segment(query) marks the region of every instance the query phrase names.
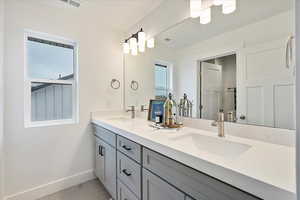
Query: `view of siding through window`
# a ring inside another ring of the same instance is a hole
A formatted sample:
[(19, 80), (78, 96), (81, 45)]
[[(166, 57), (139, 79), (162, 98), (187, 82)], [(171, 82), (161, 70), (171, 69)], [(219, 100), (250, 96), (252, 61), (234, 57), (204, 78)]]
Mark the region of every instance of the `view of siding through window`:
[(28, 37), (27, 46), (28, 74), (29, 78), (31, 81), (31, 121), (42, 121), (68, 119), (72, 119), (73, 103), (74, 61), (74, 46), (59, 43), (46, 40)]
[(168, 70), (167, 66), (158, 64), (155, 64), (155, 95), (157, 99), (166, 98), (168, 93)]

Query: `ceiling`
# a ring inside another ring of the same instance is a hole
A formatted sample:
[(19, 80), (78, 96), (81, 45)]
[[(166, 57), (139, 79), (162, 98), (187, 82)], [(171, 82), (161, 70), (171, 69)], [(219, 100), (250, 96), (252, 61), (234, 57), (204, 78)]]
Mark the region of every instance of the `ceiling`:
[[(164, 44), (170, 47), (175, 48), (182, 48), (207, 39), (228, 31), (233, 30), (238, 28), (270, 17), (289, 10), (293, 7), (294, 0), (237, 0), (237, 9), (235, 13), (228, 15), (222, 14), (221, 7), (214, 7), (212, 11), (212, 21), (210, 24), (202, 25), (199, 22), (199, 18), (195, 19), (188, 19), (177, 25), (163, 32), (157, 36), (158, 43)], [(172, 39), (167, 42), (166, 39)]]
[[(95, 17), (99, 18), (99, 23), (101, 22), (105, 23), (114, 29), (121, 31), (126, 31), (135, 24), (139, 22), (143, 18), (160, 5), (164, 0), (80, 0), (81, 4), (80, 8), (74, 8), (65, 3), (58, 0), (26, 0), (27, 4), (29, 2), (38, 3), (44, 4), (48, 6), (55, 6), (61, 8), (72, 10), (76, 12), (80, 12), (80, 14), (89, 14)], [(18, 0), (23, 1), (25, 0)]]

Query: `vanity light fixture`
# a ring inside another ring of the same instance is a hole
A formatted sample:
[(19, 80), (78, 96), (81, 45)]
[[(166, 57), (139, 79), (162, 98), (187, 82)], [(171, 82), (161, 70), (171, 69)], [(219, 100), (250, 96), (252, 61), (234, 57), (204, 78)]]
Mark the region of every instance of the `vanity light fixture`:
[(195, 18), (200, 17), (201, 12), (202, 8), (202, 0), (190, 0), (190, 14), (191, 18)]
[(128, 42), (128, 40), (124, 40), (126, 41), (123, 43), (123, 51), (125, 54), (129, 54), (130, 52), (130, 46)]
[(143, 30), (142, 28), (140, 32), (138, 32), (138, 47), (140, 52), (145, 52), (146, 40), (146, 35), (144, 31)]
[(236, 9), (237, 0), (190, 0), (190, 16), (191, 18), (195, 18), (200, 17), (200, 23), (203, 24), (207, 24), (211, 22), (211, 7), (214, 6), (222, 6), (222, 10), (223, 14), (228, 14), (233, 13)]
[(137, 56), (138, 54), (138, 49), (136, 48), (131, 50), (131, 54), (134, 56)]
[(234, 12), (236, 9), (236, 0), (224, 0), (222, 8), (222, 12), (225, 14), (229, 14)]
[(155, 46), (155, 42), (154, 38), (151, 38), (147, 40), (147, 47), (150, 48), (154, 48)]
[(221, 6), (222, 5), (224, 0), (214, 0), (213, 3), (213, 5), (217, 6)]
[(131, 37), (129, 41), (130, 47), (131, 50), (136, 49), (137, 49), (137, 39), (135, 37), (132, 37), (132, 39)]
[(138, 46), (137, 41), (138, 40), (134, 37), (132, 37), (131, 39), (130, 37), (129, 43), (132, 55), (137, 55)]
[(146, 44), (148, 48), (154, 48), (155, 44), (155, 42), (154, 38), (146, 39), (146, 33), (142, 30), (144, 29), (140, 29), (140, 31), (139, 31), (131, 36), (131, 37), (126, 39), (123, 44), (123, 50), (124, 54), (128, 54), (131, 52), (132, 55), (138, 55), (138, 52), (145, 52), (146, 46)]
[(211, 22), (211, 7), (204, 9), (201, 11), (200, 18), (200, 23), (203, 24), (207, 24)]

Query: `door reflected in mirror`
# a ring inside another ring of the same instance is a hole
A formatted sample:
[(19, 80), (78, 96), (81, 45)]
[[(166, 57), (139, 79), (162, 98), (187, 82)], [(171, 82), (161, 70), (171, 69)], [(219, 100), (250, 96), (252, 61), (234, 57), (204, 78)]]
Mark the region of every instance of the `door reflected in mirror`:
[(236, 122), (236, 110), (237, 104), (236, 87), (236, 55), (234, 54), (232, 55), (224, 56), (213, 58), (215, 59), (205, 60), (200, 62), (200, 81), (198, 86), (198, 90), (200, 90), (200, 96), (199, 101), (198, 112), (197, 117), (211, 120), (215, 120), (220, 109), (225, 113), (225, 121)]

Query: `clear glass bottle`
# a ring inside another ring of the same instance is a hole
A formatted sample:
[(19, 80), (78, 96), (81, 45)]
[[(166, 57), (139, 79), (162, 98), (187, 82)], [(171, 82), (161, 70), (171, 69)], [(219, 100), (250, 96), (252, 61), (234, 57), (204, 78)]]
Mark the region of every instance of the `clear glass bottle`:
[(177, 122), (177, 107), (176, 103), (173, 99), (173, 97), (171, 93), (169, 93), (168, 97), (164, 104), (164, 125), (168, 127), (174, 126)]

